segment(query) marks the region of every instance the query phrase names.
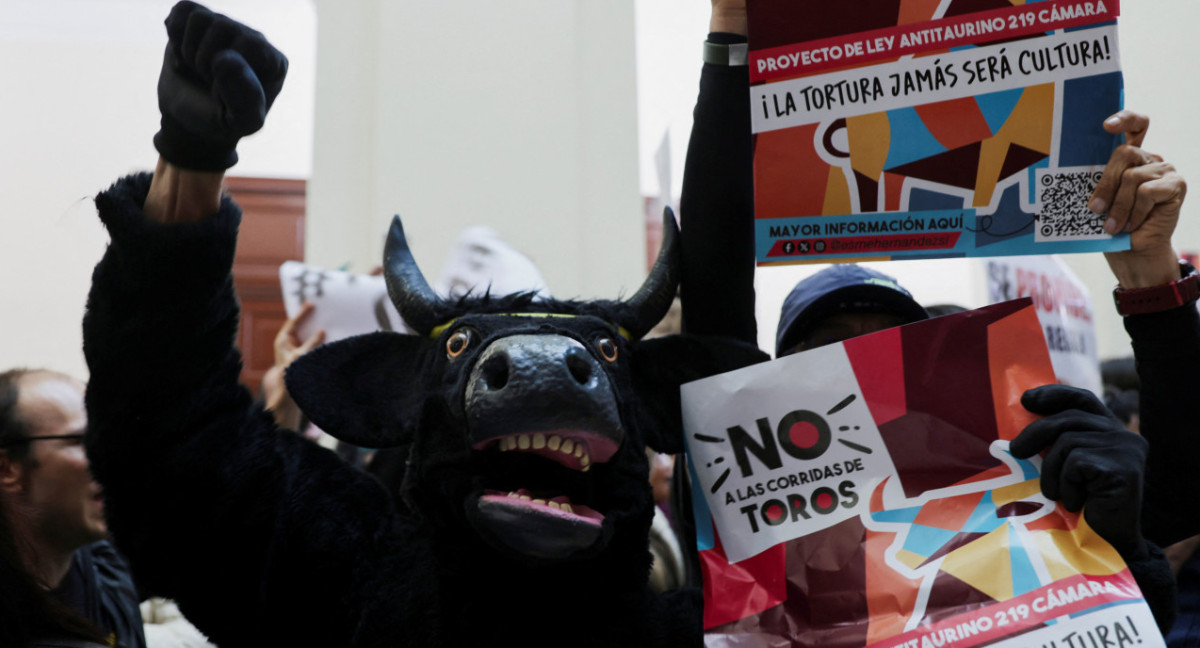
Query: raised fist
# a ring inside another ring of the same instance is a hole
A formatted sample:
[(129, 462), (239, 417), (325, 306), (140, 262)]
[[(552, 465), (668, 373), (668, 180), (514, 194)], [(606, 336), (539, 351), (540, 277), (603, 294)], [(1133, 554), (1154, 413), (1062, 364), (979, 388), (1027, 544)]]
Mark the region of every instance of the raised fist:
[(158, 98), (161, 115), (161, 128), (154, 138), (155, 147), (165, 160), (181, 168), (204, 171), (222, 171), (237, 163), (236, 145), (239, 139), (260, 129), (271, 106), (282, 86), (287, 70), (287, 58), (269, 43), (261, 33), (188, 0), (183, 0), (174, 6), (165, 22), (169, 39), (158, 84)]

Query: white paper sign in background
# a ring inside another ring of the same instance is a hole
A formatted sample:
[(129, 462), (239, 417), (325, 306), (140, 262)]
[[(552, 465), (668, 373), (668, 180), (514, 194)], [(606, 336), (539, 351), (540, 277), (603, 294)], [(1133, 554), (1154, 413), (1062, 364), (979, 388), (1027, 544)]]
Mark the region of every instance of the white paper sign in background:
[(1055, 374), (1061, 382), (1102, 394), (1102, 388), (1092, 302), (1088, 288), (1059, 257), (1042, 255), (987, 259), (987, 290), (989, 304), (1025, 297), (1032, 297), (1045, 336)]

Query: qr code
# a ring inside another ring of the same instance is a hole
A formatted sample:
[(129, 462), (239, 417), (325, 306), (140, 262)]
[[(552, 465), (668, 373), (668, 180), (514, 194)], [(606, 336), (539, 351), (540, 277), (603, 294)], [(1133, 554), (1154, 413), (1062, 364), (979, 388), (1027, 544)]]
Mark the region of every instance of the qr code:
[(1035, 242), (1069, 241), (1111, 238), (1102, 228), (1106, 216), (1093, 213), (1087, 207), (1089, 199), (1101, 176), (1101, 171), (1093, 167), (1059, 167), (1047, 169), (1038, 169), (1036, 179), (1037, 186)]

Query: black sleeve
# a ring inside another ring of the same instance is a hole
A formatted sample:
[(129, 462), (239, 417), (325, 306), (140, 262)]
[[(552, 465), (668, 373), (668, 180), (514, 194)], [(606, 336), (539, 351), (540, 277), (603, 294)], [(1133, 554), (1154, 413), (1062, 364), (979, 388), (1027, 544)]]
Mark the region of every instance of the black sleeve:
[(355, 557), (372, 554), (365, 545), (379, 540), (390, 509), (386, 495), (372, 479), (295, 434), (279, 431), (238, 381), (242, 359), (233, 344), (240, 316), (230, 277), (240, 211), (226, 196), (217, 215), (195, 224), (167, 225), (147, 220), (141, 210), (150, 182), (149, 174), (123, 179), (95, 200), (112, 241), (95, 270), (84, 323), (84, 348), (91, 375), (86, 397), (89, 420), (87, 447), (93, 473), (104, 489), (110, 530), (120, 551), (129, 559), (136, 582), (149, 594), (174, 598), (191, 621), (215, 642), (245, 645), (336, 645), (352, 634), (358, 604), (352, 595), (364, 570)]
[(1196, 505), (1196, 496), (1200, 491), (1200, 471), (1196, 467), (1196, 458), (1200, 456), (1200, 420), (1194, 400), (1200, 391), (1200, 318), (1195, 303), (1167, 311), (1126, 317), (1124, 323), (1132, 341), (1140, 384), (1140, 430), (1149, 443), (1143, 511), (1143, 534), (1162, 547), (1200, 532), (1200, 509)]
[[(685, 164), (680, 210), (680, 237), (682, 265), (680, 289), (683, 333), (731, 337), (757, 346), (754, 283), (752, 144), (750, 122), (748, 66), (721, 66), (704, 63)], [(695, 526), (691, 516), (691, 492), (682, 460), (676, 463), (672, 489), (674, 510), (685, 512), (676, 519), (681, 545), (695, 547)], [(697, 551), (685, 551), (688, 583), (699, 583), (701, 570)], [(709, 33), (708, 40), (718, 43), (746, 42), (745, 37), (723, 33)]]
[[(731, 337), (757, 345), (755, 317), (752, 152), (750, 121), (748, 67), (705, 64), (701, 75), (700, 90), (685, 165), (680, 214), (682, 260), (681, 302), (684, 331), (691, 334)], [(714, 42), (745, 42), (745, 37), (713, 33), (708, 38)]]
[(1146, 559), (1126, 563), (1153, 614), (1160, 631), (1165, 637), (1175, 622), (1177, 612), (1176, 597), (1177, 593), (1175, 575), (1163, 551), (1152, 543), (1147, 543), (1151, 554)]

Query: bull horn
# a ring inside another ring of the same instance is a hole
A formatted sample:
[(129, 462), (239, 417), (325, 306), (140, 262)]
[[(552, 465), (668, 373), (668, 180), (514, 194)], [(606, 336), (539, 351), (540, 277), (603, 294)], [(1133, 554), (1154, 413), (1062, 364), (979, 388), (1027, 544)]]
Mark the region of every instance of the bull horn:
[(662, 243), (654, 265), (641, 287), (630, 299), (623, 301), (628, 307), (628, 322), (619, 322), (623, 327), (628, 330), (633, 340), (640, 339), (656, 325), (668, 312), (676, 295), (679, 281), (680, 269), (679, 231), (672, 209), (668, 207), (663, 211)]
[(426, 336), (439, 324), (437, 310), (441, 300), (431, 288), (417, 265), (407, 242), (399, 215), (395, 215), (386, 242), (384, 258), (384, 274), (389, 296), (407, 325), (421, 335)]

